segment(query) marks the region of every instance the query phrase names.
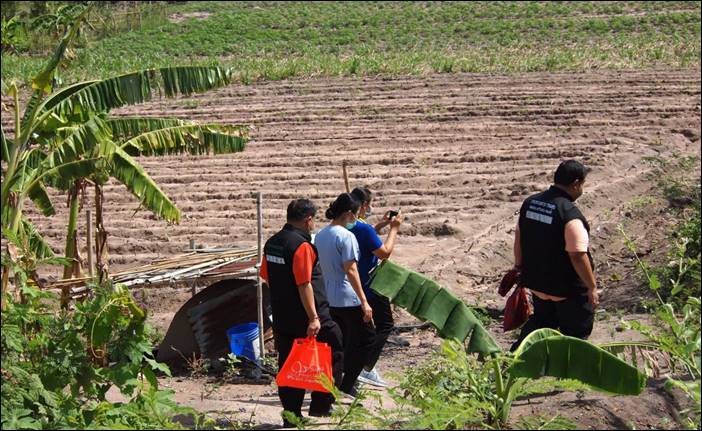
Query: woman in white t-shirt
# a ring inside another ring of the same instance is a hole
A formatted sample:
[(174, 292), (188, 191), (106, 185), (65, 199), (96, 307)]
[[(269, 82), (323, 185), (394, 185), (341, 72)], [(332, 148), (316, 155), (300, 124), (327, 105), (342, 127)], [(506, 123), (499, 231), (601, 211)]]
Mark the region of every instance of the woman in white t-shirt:
[(344, 355), (344, 377), (339, 387), (341, 391), (352, 396), (356, 396), (355, 383), (364, 366), (366, 353), (373, 340), (374, 333), (372, 321), (372, 310), (363, 291), (358, 270), (359, 248), (356, 238), (350, 231), (356, 224), (360, 204), (350, 193), (343, 193), (327, 208), (326, 217), (332, 221), (315, 236), (314, 244), (318, 251), (319, 260), (325, 282), (325, 288), (332, 318), (340, 327), (343, 333)]

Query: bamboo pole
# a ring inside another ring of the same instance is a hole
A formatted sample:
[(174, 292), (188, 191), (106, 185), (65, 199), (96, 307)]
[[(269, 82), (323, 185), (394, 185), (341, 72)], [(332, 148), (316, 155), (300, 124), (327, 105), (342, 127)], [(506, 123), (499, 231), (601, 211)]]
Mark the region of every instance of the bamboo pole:
[(86, 210), (87, 228), (87, 233), (86, 240), (87, 244), (88, 264), (88, 269), (89, 277), (93, 278), (94, 274), (92, 242), (93, 228), (92, 212), (90, 208)]
[(350, 189), (349, 184), (347, 170), (347, 162), (345, 159), (342, 163), (343, 176), (345, 187), (347, 193), (350, 193)]
[(262, 192), (257, 192), (257, 199), (258, 243), (258, 258), (256, 267), (257, 269), (257, 301), (259, 333), (259, 339), (260, 363), (262, 363), (265, 353), (263, 318), (263, 298), (261, 274), (262, 256), (262, 237), (263, 233), (262, 220)]

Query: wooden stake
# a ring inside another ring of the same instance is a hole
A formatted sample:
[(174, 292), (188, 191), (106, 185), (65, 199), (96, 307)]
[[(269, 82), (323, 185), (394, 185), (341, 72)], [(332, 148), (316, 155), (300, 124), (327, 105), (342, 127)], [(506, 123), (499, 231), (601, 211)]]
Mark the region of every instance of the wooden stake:
[(92, 242), (93, 230), (93, 226), (92, 213), (91, 209), (86, 210), (87, 225), (87, 234), (86, 241), (87, 245), (88, 261), (88, 270), (89, 276), (91, 279), (94, 275), (93, 256)]
[(262, 363), (265, 353), (265, 351), (263, 317), (263, 298), (261, 274), (260, 274), (262, 262), (262, 237), (263, 233), (262, 218), (262, 192), (257, 192), (257, 209), (258, 231), (258, 244), (257, 283), (257, 299), (259, 334), (259, 340), (260, 362)]
[(343, 177), (345, 185), (346, 192), (349, 193), (350, 193), (350, 189), (349, 184), (347, 170), (347, 162), (345, 159), (342, 163)]

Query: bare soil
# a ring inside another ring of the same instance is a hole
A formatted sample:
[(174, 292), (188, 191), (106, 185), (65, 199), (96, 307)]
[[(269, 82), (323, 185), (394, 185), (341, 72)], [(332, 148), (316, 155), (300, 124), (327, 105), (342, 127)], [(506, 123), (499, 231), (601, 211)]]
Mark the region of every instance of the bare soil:
[[(348, 159), (351, 186), (367, 185), (376, 192), (376, 213), (401, 208), (407, 218), (392, 259), (432, 277), (468, 302), (499, 313), (505, 302), (495, 291), (502, 272), (511, 266), (511, 245), (517, 211), (524, 198), (547, 187), (557, 163), (565, 158), (581, 158), (592, 170), (579, 205), (592, 224), (592, 246), (604, 292), (593, 341), (634, 336), (615, 331), (620, 318), (638, 312), (647, 295), (617, 228), (621, 223), (648, 259), (665, 262), (667, 228), (673, 221), (666, 202), (659, 194), (647, 157), (672, 159), (680, 155), (700, 155), (700, 70), (501, 75), (461, 74), (390, 78), (307, 79), (264, 83), (249, 86), (237, 85), (187, 98), (160, 101), (116, 111), (118, 115), (170, 116), (221, 124), (251, 124), (251, 140), (245, 152), (226, 156), (142, 158), (142, 165), (183, 211), (182, 224), (173, 226), (154, 219), (119, 185), (106, 186), (106, 227), (110, 236), (110, 265), (116, 270), (182, 251), (192, 237), (200, 246), (256, 245), (256, 209), (254, 193), (261, 190), (264, 197), (264, 238), (283, 226), (287, 202), (298, 197), (312, 198), (322, 210), (316, 226), (323, 227), (323, 210), (343, 188), (341, 162)], [(655, 381), (639, 397), (610, 397), (587, 393), (580, 399), (570, 392), (517, 402), (513, 416), (557, 413), (574, 419), (583, 428), (675, 428), (675, 402)], [(164, 386), (174, 388), (177, 400), (205, 411), (234, 416), (265, 427), (280, 423), (275, 386), (221, 384), (215, 388), (204, 378), (177, 377), (163, 380)], [(381, 372), (398, 371), (423, 362), (441, 342), (432, 330), (409, 334), (410, 348), (389, 346), (380, 363)], [(164, 332), (171, 317), (190, 295), (189, 289), (147, 289), (145, 301), (154, 324)], [(58, 215), (47, 221), (31, 214), (56, 250), (62, 250), (67, 209), (57, 204)], [(503, 335), (497, 321), (491, 328), (505, 346), (509, 345), (512, 334)], [(400, 323), (417, 322), (400, 310), (397, 317)], [(699, 165), (687, 175), (699, 175)], [(78, 234), (84, 236), (83, 219)], [(11, 120), (3, 115), (4, 128)]]

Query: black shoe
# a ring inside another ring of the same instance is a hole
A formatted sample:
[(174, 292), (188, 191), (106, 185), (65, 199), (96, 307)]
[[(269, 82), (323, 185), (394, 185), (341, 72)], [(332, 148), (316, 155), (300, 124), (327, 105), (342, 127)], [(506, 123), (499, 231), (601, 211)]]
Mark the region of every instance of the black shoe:
[(352, 399), (352, 400), (356, 398), (358, 394), (358, 389), (357, 385), (354, 385), (348, 392), (342, 390), (342, 393), (346, 395), (348, 397)]
[(332, 414), (332, 410), (330, 407), (329, 409), (323, 410), (310, 410), (309, 412), (309, 416), (312, 417), (330, 417)]

